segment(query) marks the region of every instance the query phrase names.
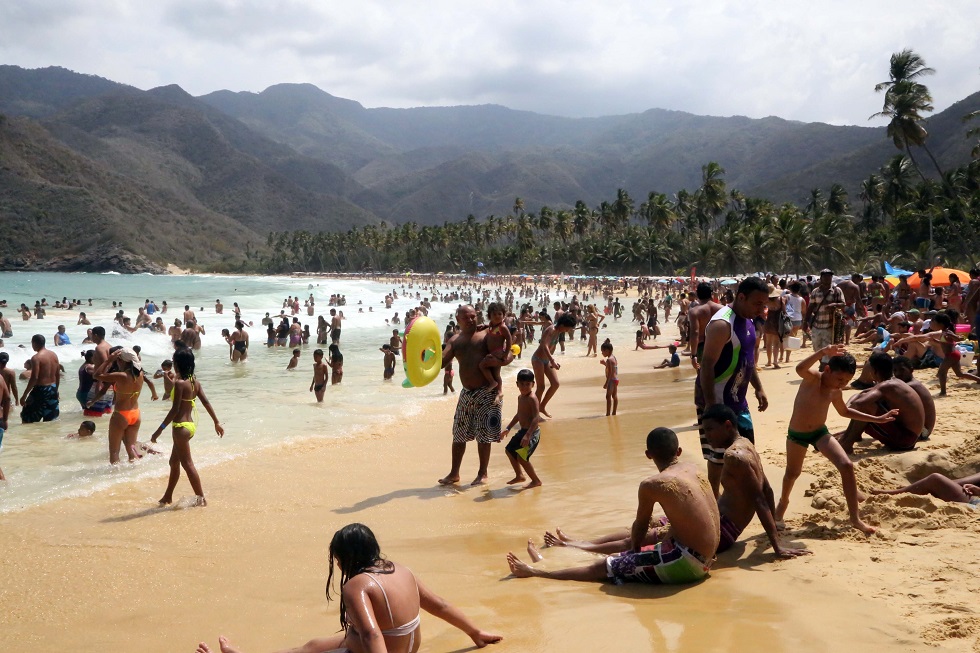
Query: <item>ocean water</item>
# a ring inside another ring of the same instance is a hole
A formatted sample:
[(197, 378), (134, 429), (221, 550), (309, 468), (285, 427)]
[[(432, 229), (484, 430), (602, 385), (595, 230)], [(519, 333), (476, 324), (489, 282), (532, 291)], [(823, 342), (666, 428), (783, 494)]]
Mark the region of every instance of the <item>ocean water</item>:
[[(86, 418), (74, 397), (83, 351), (92, 345), (81, 346), (88, 327), (76, 324), (81, 309), (93, 324), (105, 327), (110, 345), (141, 345), (144, 368), (152, 374), (172, 352), (169, 336), (145, 331), (113, 335), (113, 301), (121, 301), (126, 314), (135, 317), (145, 299), (168, 302), (169, 311), (162, 316), (168, 328), (189, 304), (207, 331), (197, 358), (197, 374), (227, 433), (219, 440), (204, 409), (200, 409), (198, 433), (191, 443), (195, 461), (200, 469), (266, 447), (283, 447), (305, 438), (344, 438), (370, 425), (405, 418), (419, 411), (423, 403), (442, 397), (441, 377), (425, 388), (402, 388), (400, 364), (393, 382), (384, 382), (381, 346), (388, 342), (393, 327), (384, 321), (419, 304), (414, 292), (427, 293), (419, 284), (412, 288), (386, 284), (365, 280), (310, 278), (191, 275), (186, 276), (38, 273), (0, 273), (0, 299), (7, 299), (8, 307), (0, 310), (12, 322), (14, 337), (6, 339), (4, 350), (11, 356), (8, 366), (19, 372), (31, 354), (30, 338), (41, 332), (67, 371), (61, 386), (61, 417), (57, 422), (21, 425), (18, 406), (12, 409), (0, 459), (8, 483), (0, 483), (0, 513), (19, 510), (59, 498), (86, 495), (121, 482), (143, 479), (147, 499), (163, 494), (170, 444), (169, 427), (158, 440), (165, 455), (147, 456), (135, 464), (108, 465), (107, 418)], [(317, 317), (309, 317), (301, 305), (300, 322), (310, 325), (313, 338), (303, 349), (298, 370), (284, 371), (293, 348), (265, 348), (265, 331), (259, 322), (267, 311), (276, 317), (287, 295), (305, 298), (313, 293), (317, 313), (328, 317), (330, 294), (347, 295), (340, 347), (345, 359), (343, 384), (327, 387), (325, 402), (318, 405), (310, 389)], [(251, 321), (249, 360), (233, 366), (220, 330), (234, 328), (233, 303), (239, 302), (245, 322)], [(94, 301), (92, 306), (68, 311), (49, 307), (46, 319), (22, 321), (16, 309), (21, 302), (31, 306), (43, 296), (51, 304), (65, 296)], [(143, 418), (139, 441), (146, 441), (170, 408), (168, 402), (152, 402), (147, 388), (139, 398)], [(433, 302), (430, 314), (442, 331), (454, 314), (458, 303)], [(96, 421), (97, 435), (83, 441), (64, 438), (85, 419)], [(73, 345), (51, 346), (58, 324), (64, 324)], [(400, 296), (387, 311), (382, 299), (395, 287)], [(176, 497), (192, 494), (183, 476)], [(213, 302), (220, 297), (226, 312), (216, 316)], [(28, 381), (18, 380), (18, 392), (22, 392)], [(156, 385), (162, 397), (162, 379)]]

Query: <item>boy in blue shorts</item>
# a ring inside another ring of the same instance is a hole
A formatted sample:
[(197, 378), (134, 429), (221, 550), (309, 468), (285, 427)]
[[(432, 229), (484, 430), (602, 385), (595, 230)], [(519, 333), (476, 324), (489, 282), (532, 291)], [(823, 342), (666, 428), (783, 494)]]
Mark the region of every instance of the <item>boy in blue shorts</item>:
[(515, 424), (519, 424), (520, 429), (510, 440), (505, 449), (506, 454), (515, 472), (515, 477), (506, 483), (517, 484), (525, 481), (524, 471), (531, 480), (523, 489), (540, 487), (542, 483), (529, 460), (538, 445), (540, 437), (539, 425), (540, 421), (539, 401), (533, 392), (535, 383), (534, 372), (528, 369), (522, 369), (518, 373), (516, 382), (519, 392), (517, 412), (506, 428), (499, 435), (498, 442), (508, 435)]

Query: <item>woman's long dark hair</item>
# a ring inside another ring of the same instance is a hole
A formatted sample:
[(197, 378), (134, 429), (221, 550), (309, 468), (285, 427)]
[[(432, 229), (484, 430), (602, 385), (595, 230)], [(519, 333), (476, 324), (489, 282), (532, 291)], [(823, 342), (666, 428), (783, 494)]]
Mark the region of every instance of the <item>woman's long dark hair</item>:
[(188, 348), (183, 348), (175, 351), (172, 359), (174, 368), (180, 377), (185, 380), (192, 380), (195, 369), (195, 358), (193, 352)]
[(378, 541), (372, 531), (365, 525), (358, 523), (352, 523), (340, 529), (334, 534), (329, 549), (329, 572), (326, 588), (326, 596), (328, 601), (332, 600), (331, 591), (335, 562), (340, 571), (340, 621), (342, 629), (346, 632), (350, 625), (342, 592), (342, 588), (351, 578), (372, 568), (380, 573), (391, 574), (394, 570), (394, 564), (383, 558)]

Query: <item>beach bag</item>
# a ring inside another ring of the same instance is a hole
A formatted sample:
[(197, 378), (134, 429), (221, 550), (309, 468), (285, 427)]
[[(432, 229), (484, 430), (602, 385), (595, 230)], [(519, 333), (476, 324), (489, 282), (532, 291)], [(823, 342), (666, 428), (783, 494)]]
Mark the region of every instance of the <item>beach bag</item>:
[(778, 326), (778, 334), (780, 338), (784, 338), (792, 332), (793, 326), (792, 321), (784, 309), (781, 313)]

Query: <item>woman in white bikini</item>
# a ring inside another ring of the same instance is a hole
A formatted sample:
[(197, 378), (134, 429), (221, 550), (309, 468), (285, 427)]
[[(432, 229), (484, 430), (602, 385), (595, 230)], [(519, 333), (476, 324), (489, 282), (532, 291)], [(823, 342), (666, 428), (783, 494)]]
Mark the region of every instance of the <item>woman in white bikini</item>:
[[(329, 637), (314, 639), (299, 647), (288, 649), (281, 653), (319, 653), (328, 652), (371, 653), (415, 653), (421, 647), (420, 608), (446, 621), (467, 634), (478, 648), (500, 641), (503, 637), (480, 630), (459, 610), (424, 586), (409, 569), (384, 558), (373, 532), (365, 525), (354, 522), (335, 532), (329, 548), (330, 568), (327, 584), (327, 599), (331, 600), (331, 590), (335, 563), (340, 572), (340, 620), (344, 633)], [(241, 653), (225, 639), (219, 636), (220, 650), (224, 653)], [(204, 643), (200, 643), (196, 653), (211, 653), (211, 649)]]

